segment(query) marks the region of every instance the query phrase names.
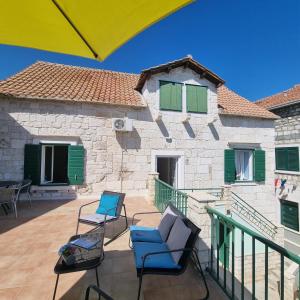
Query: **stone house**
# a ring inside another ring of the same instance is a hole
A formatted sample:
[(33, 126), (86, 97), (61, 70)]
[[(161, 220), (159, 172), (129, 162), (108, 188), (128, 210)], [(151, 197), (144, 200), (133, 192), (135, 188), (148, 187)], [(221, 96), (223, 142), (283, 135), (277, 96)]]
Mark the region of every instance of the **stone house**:
[(300, 146), (300, 86), (299, 84), (287, 90), (260, 100), (255, 103), (281, 117), (275, 121), (275, 147), (276, 157), (275, 184), (276, 196), (281, 205), (277, 212), (278, 218), (285, 227), (285, 246), (296, 253), (300, 254), (299, 212), (300, 190), (299, 148)]
[[(45, 62), (38, 62), (0, 83), (0, 180), (31, 178), (34, 184), (32, 190), (35, 199), (57, 199), (81, 197), (96, 197), (105, 189), (124, 191), (128, 194), (147, 195), (149, 175), (158, 172), (160, 179), (177, 188), (200, 188), (219, 187), (227, 183), (245, 200), (271, 220), (276, 220), (276, 210), (274, 204), (274, 137), (275, 133), (274, 122), (277, 116), (240, 96), (227, 88), (220, 77), (188, 56), (178, 60), (144, 70), (140, 75), (63, 65)], [(122, 125), (127, 130), (121, 131)]]

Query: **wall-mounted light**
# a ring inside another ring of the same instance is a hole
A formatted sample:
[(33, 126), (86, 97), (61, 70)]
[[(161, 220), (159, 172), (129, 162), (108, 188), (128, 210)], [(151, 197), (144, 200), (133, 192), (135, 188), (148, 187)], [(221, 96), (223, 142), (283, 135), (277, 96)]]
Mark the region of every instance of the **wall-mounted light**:
[(182, 122), (185, 123), (189, 122), (191, 118), (191, 114), (190, 113), (186, 113), (188, 114), (183, 115)]

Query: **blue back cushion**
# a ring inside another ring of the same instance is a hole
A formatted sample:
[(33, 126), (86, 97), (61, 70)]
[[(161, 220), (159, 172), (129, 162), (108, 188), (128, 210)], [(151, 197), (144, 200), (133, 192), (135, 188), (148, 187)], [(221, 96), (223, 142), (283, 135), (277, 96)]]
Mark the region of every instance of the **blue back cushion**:
[(118, 204), (120, 197), (119, 195), (109, 194), (102, 194), (101, 196), (99, 205), (96, 211), (97, 214), (106, 214), (110, 216), (116, 216), (118, 205)]
[[(166, 243), (141, 242), (133, 242), (134, 253), (135, 257), (136, 268), (142, 268), (143, 262), (143, 258), (145, 254), (153, 252), (167, 251), (169, 250)], [(146, 257), (144, 267), (149, 268), (175, 269), (180, 269), (181, 266), (174, 262), (172, 255), (169, 253), (162, 253), (164, 254), (159, 254)]]

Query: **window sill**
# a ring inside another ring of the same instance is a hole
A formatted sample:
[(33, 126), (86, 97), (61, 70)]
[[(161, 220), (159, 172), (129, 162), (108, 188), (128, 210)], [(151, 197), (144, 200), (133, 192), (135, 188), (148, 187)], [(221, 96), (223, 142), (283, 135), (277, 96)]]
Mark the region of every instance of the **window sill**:
[(253, 181), (237, 181), (233, 183), (232, 186), (257, 186), (257, 183)]
[(299, 177), (300, 173), (299, 171), (291, 171), (279, 170), (275, 170), (275, 173), (277, 174), (281, 174), (294, 175), (298, 175)]
[(37, 186), (32, 186), (31, 190), (32, 192), (37, 191), (54, 191), (61, 190), (59, 191), (66, 190), (76, 190), (76, 186), (72, 185), (41, 185)]

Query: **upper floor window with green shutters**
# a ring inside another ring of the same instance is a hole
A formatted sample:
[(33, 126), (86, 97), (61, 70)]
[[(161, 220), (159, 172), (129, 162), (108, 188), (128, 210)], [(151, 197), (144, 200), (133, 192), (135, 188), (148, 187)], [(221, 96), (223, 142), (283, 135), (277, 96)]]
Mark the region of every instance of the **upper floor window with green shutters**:
[(203, 86), (186, 84), (186, 98), (187, 112), (198, 113), (207, 113), (208, 109), (207, 92), (207, 87)]
[(276, 170), (295, 171), (299, 171), (299, 148), (297, 147), (281, 147), (275, 149), (276, 163)]
[(167, 81), (160, 81), (160, 108), (161, 110), (182, 111), (182, 84), (180, 83), (171, 82)]

